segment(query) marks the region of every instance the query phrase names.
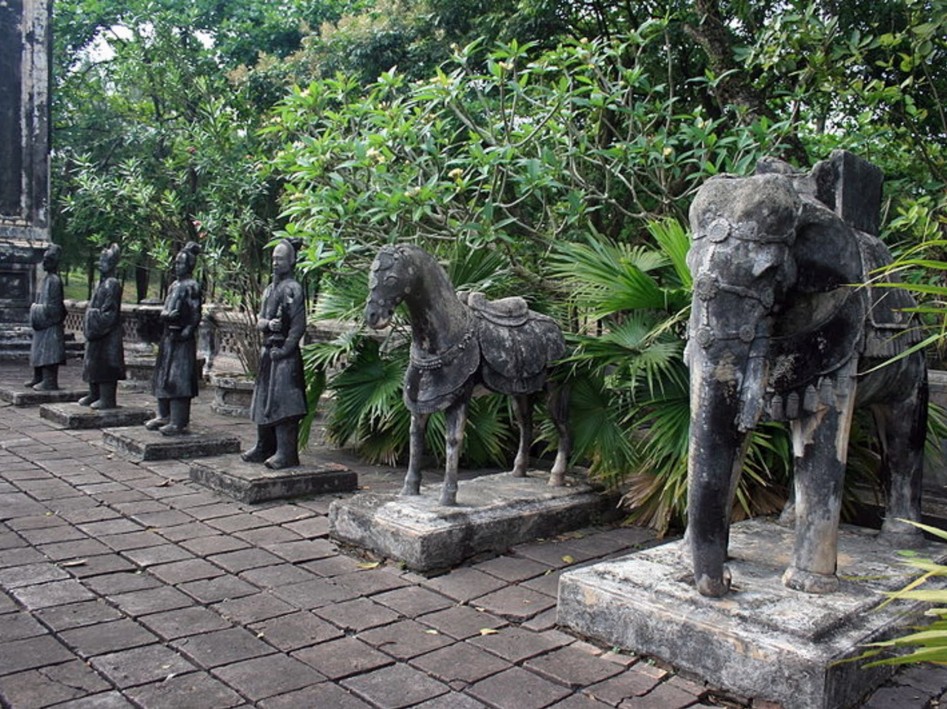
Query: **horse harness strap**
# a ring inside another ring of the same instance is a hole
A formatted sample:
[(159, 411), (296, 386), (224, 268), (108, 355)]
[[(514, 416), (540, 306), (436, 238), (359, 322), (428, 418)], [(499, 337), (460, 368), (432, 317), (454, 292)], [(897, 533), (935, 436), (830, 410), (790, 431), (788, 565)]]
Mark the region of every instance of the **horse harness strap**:
[(470, 343), (474, 336), (474, 330), (469, 325), (461, 341), (453, 345), (443, 352), (433, 356), (419, 356), (413, 351), (411, 352), (410, 361), (413, 366), (420, 370), (428, 371), (432, 370), (439, 369), (450, 364), (454, 361), (463, 353)]

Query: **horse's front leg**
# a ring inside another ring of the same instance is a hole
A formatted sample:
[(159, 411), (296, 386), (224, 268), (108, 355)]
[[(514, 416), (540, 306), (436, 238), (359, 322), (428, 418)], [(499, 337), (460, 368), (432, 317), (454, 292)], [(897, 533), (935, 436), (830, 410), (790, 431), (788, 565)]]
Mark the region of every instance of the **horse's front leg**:
[(558, 433), (558, 449), (548, 482), (549, 486), (561, 486), (565, 484), (565, 475), (571, 450), (571, 435), (568, 425), (568, 391), (564, 386), (557, 384), (549, 385), (548, 402), (549, 413)]
[(514, 462), (512, 473), (512, 477), (526, 477), (529, 460), (529, 453), (532, 441), (532, 398), (528, 395), (518, 395), (514, 397), (515, 403), (514, 409), (516, 421), (520, 432), (519, 447)]
[(455, 506), (458, 487), (457, 479), (459, 459), (467, 416), (467, 401), (463, 398), (447, 408), (445, 412), (446, 432), (446, 460), (445, 477), (442, 489), (440, 504), (447, 506)]
[(428, 418), (427, 414), (419, 414), (411, 413), (409, 448), (409, 463), (401, 494), (409, 496), (415, 496), (420, 494), (421, 473), (421, 463), (424, 451), (424, 440)]

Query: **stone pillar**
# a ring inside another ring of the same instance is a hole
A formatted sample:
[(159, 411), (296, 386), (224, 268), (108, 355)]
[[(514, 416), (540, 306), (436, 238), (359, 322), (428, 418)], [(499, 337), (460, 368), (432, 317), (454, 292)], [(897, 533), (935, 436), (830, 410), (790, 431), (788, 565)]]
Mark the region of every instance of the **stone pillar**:
[(0, 325), (25, 324), (38, 281), (37, 266), (49, 241), (49, 96), (51, 0), (0, 0)]

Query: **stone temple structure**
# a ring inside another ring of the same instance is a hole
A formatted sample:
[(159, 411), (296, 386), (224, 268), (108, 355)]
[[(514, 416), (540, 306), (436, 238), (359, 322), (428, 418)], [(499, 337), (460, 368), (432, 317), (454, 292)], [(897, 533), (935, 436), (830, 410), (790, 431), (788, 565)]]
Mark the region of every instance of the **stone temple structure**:
[(0, 330), (7, 341), (0, 340), (0, 354), (9, 349), (11, 338), (25, 337), (28, 345), (29, 331), (18, 327), (27, 323), (30, 306), (40, 279), (36, 269), (49, 242), (49, 147), (50, 0), (3, 0), (0, 4)]

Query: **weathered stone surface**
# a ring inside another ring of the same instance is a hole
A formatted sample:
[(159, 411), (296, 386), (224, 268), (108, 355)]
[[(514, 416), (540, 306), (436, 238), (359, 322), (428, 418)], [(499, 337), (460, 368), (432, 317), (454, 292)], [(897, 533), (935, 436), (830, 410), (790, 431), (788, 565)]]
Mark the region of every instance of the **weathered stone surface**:
[(484, 553), (499, 553), (518, 543), (563, 532), (588, 524), (591, 518), (604, 510), (610, 502), (608, 497), (584, 484), (556, 487), (547, 486), (545, 473), (531, 471), (527, 477), (517, 478), (507, 473), (486, 476), (460, 483), (459, 505), (451, 507), (438, 504), (438, 492), (434, 486), (424, 486), (419, 496), (396, 496), (388, 494), (366, 494), (334, 502), (329, 511), (331, 537), (404, 562), (410, 568), (422, 571), (449, 568), (472, 556)]
[(45, 404), (76, 401), (87, 393), (87, 389), (68, 388), (46, 391), (36, 391), (25, 388), (0, 387), (0, 400), (10, 403), (14, 406), (21, 407), (30, 407)]
[(245, 503), (254, 503), (301, 496), (354, 491), (359, 483), (357, 473), (334, 464), (308, 465), (304, 460), (300, 466), (276, 470), (272, 470), (258, 464), (243, 462), (239, 456), (226, 456), (216, 459), (192, 464), (190, 470), (191, 480)]
[[(900, 602), (880, 609), (884, 591), (900, 588), (915, 575), (899, 561), (897, 550), (878, 541), (873, 530), (842, 526), (839, 535), (839, 574), (842, 588), (835, 594), (815, 595), (789, 590), (779, 580), (793, 549), (793, 532), (768, 520), (750, 520), (731, 527), (729, 566), (734, 578), (730, 595), (718, 601), (700, 596), (694, 586), (688, 564), (681, 554), (683, 545), (677, 542), (563, 573), (559, 588), (558, 622), (586, 635), (637, 653), (656, 656), (738, 694), (776, 701), (788, 709), (851, 706), (894, 671), (889, 668), (862, 669), (862, 663), (835, 663), (859, 655), (867, 642), (888, 637), (917, 618), (925, 606)], [(928, 542), (918, 553), (941, 562), (947, 557), (946, 546)]]
[(84, 429), (109, 428), (141, 425), (147, 420), (154, 416), (154, 410), (149, 408), (121, 406), (113, 409), (97, 410), (82, 406), (74, 403), (46, 404), (40, 406), (40, 417), (53, 422), (69, 429)]
[(195, 429), (185, 435), (165, 436), (158, 432), (136, 427), (103, 429), (103, 442), (131, 460), (147, 461), (194, 458), (220, 455), (239, 451), (240, 441), (239, 436)]

